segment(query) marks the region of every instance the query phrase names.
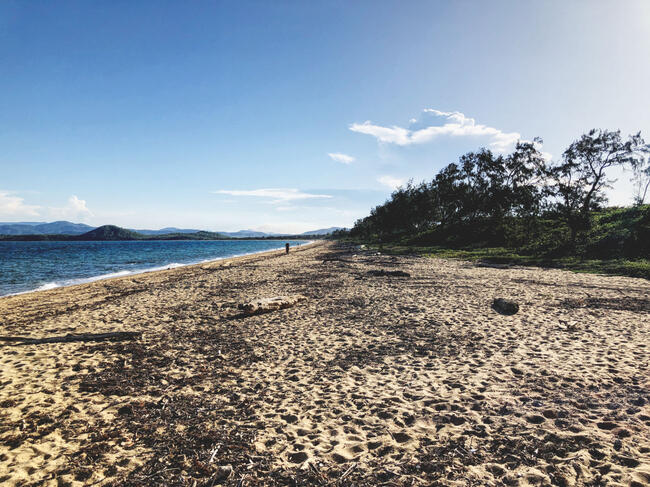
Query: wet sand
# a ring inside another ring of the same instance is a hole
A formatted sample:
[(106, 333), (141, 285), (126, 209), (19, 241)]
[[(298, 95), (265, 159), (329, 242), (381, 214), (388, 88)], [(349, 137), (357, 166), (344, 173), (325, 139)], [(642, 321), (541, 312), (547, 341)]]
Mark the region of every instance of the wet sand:
[[(25, 345), (0, 340), (0, 485), (489, 485), (650, 486), (650, 281), (531, 268), (488, 268), (461, 261), (382, 255), (329, 244), (306, 247), (287, 255), (275, 252), (0, 299), (0, 336), (54, 337), (68, 334), (142, 331), (142, 339), (113, 342), (84, 342)], [(253, 299), (299, 294), (308, 298), (293, 307), (255, 316), (244, 316), (236, 305)], [(490, 307), (496, 296), (519, 302), (520, 311), (511, 317), (499, 314)], [(369, 272), (402, 271), (409, 275)]]

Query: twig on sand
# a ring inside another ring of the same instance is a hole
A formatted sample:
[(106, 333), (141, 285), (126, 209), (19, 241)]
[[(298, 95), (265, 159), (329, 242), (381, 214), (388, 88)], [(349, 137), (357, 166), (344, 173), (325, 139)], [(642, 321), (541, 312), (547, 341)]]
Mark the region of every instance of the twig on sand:
[(340, 480), (342, 480), (346, 478), (356, 467), (358, 465), (357, 463), (353, 463), (344, 473), (340, 478)]
[(217, 445), (215, 449), (213, 450), (210, 458), (208, 463), (212, 463), (214, 460), (219, 450), (221, 445)]
[(12, 336), (0, 336), (0, 341), (14, 342), (18, 345), (57, 343), (77, 342), (96, 341), (104, 341), (109, 340), (113, 341), (132, 340), (140, 338), (143, 332), (111, 332), (109, 333), (104, 333), (68, 334), (63, 336), (59, 336), (40, 338), (36, 338)]

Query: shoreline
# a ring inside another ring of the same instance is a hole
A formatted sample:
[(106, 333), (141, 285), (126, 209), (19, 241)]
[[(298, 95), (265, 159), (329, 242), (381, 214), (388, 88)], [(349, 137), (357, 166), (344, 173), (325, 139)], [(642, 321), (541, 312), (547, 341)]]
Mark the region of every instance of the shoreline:
[[(468, 262), (386, 255), (320, 241), (288, 254), (280, 250), (0, 299), (0, 433), (0, 485), (87, 486), (197, 485), (258, 486), (305, 485), (375, 486), (556, 485), (646, 485), (650, 480), (650, 282), (642, 279), (572, 273), (553, 269), (480, 267)], [(20, 344), (8, 337), (46, 338), (132, 332), (140, 337), (121, 341)], [(295, 306), (259, 315), (245, 316), (237, 305), (262, 298), (304, 296)], [(517, 314), (505, 316), (490, 307), (495, 297), (505, 297), (520, 304)]]
[[(70, 283), (61, 284), (57, 284), (57, 281), (46, 283), (35, 289), (0, 295), (0, 299), (9, 297), (46, 291), (80, 285), (89, 284), (94, 282), (152, 273), (171, 270), (179, 268), (216, 262), (242, 257), (253, 256), (271, 252), (285, 251), (283, 246), (276, 249), (266, 250), (204, 260), (196, 262), (182, 263), (170, 263), (161, 266), (131, 271), (123, 270), (101, 275), (84, 278), (79, 278), (69, 279)], [(305, 248), (319, 241), (310, 240), (292, 247), (293, 250)]]

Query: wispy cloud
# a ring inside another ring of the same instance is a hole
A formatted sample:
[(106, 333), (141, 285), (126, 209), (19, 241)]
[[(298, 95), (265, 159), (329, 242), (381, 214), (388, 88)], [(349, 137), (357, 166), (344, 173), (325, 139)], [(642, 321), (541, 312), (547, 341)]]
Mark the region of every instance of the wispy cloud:
[(8, 191), (0, 191), (0, 216), (5, 217), (24, 217), (39, 216), (39, 212), (40, 206), (24, 204), (24, 198), (17, 196), (12, 192)]
[(213, 192), (216, 194), (222, 194), (241, 197), (253, 197), (270, 199), (276, 202), (280, 202), (284, 203), (297, 200), (315, 199), (322, 198), (332, 198), (332, 195), (310, 193), (301, 191), (297, 189), (269, 188), (264, 189), (246, 190), (220, 190)]
[(355, 161), (354, 157), (346, 154), (340, 153), (328, 153), (328, 155), (332, 160), (345, 164), (349, 164)]
[(405, 184), (406, 181), (403, 179), (394, 177), (387, 175), (382, 175), (377, 180), (379, 183), (392, 189), (396, 189), (401, 186)]
[(498, 152), (505, 152), (513, 147), (522, 136), (516, 132), (505, 132), (496, 128), (481, 124), (459, 112), (446, 112), (433, 109), (424, 109), (419, 119), (410, 119), (408, 128), (401, 127), (396, 125), (390, 126), (383, 126), (374, 124), (370, 121), (353, 124), (349, 127), (351, 131), (374, 136), (379, 142), (404, 146), (427, 143), (438, 137), (446, 136), (455, 137), (486, 137), (491, 148)]

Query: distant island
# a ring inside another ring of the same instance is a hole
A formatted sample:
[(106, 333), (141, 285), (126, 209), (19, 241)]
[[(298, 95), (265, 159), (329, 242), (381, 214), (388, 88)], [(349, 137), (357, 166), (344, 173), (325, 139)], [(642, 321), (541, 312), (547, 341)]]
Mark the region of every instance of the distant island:
[(242, 230), (235, 232), (215, 232), (191, 229), (181, 229), (170, 227), (158, 230), (132, 230), (113, 225), (105, 225), (98, 227), (64, 221), (50, 223), (38, 222), (0, 223), (0, 241), (118, 241), (141, 240), (240, 240), (263, 239), (306, 239), (323, 238), (343, 229), (339, 227), (334, 227), (296, 234), (284, 234), (268, 233), (250, 230)]

